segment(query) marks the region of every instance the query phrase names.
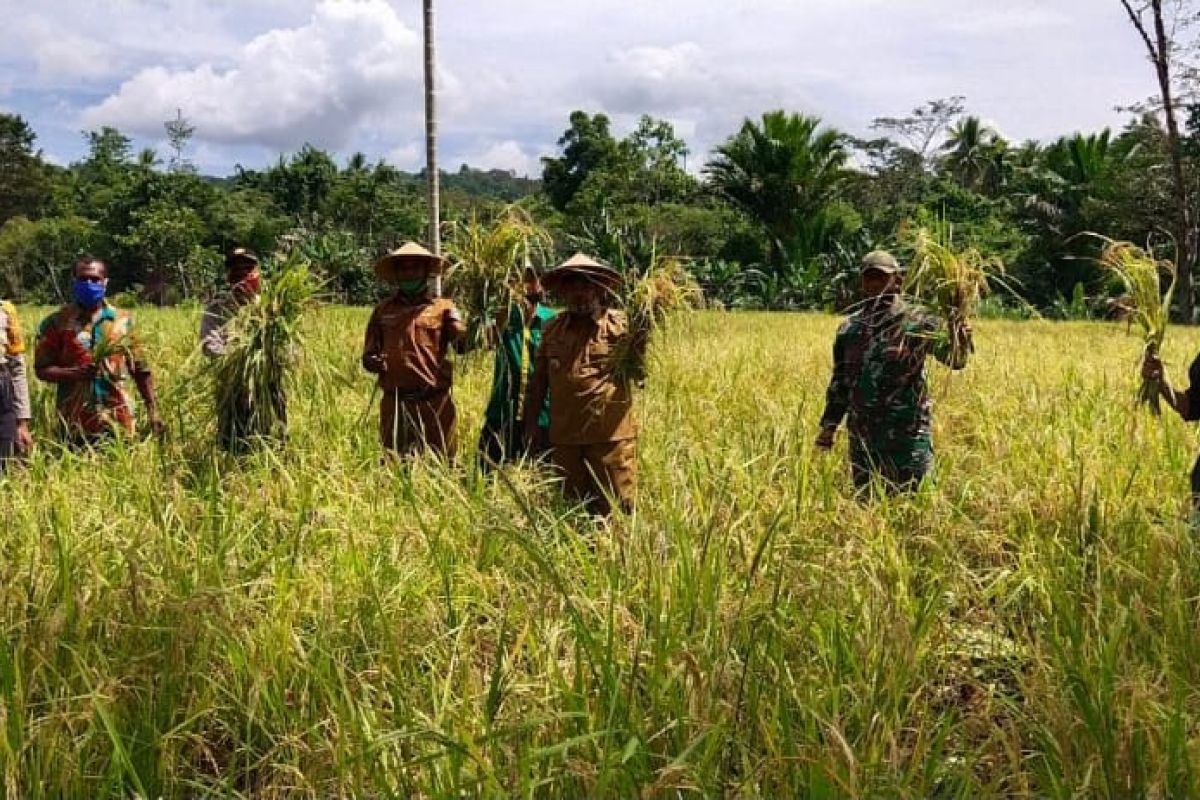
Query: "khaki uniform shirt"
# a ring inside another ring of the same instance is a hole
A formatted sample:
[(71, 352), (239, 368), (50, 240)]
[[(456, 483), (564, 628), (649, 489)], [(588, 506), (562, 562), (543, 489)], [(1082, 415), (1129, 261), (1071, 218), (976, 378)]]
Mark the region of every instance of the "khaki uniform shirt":
[(448, 390), (453, 382), (453, 365), (447, 357), (449, 347), (462, 325), (461, 316), (452, 300), (441, 299), (393, 297), (377, 306), (369, 320), (364, 343), (364, 355), (383, 355), (387, 366), (386, 371), (379, 375), (379, 384), (384, 391), (415, 395), (432, 394)]
[(591, 318), (580, 319), (568, 314), (561, 315), (548, 324), (543, 333), (534, 368), (547, 378), (551, 403), (549, 438), (553, 445), (583, 445), (631, 439), (637, 437), (637, 425), (633, 410), (632, 388), (627, 381), (620, 381), (613, 375), (613, 357), (628, 338), (626, 317), (620, 310), (604, 309)]

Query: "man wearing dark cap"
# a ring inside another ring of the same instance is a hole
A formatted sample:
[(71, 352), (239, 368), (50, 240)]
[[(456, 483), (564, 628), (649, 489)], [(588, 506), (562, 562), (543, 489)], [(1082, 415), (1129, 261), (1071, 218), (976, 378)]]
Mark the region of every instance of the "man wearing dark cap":
[[(258, 257), (252, 251), (239, 247), (228, 253), (225, 263), (227, 286), (205, 309), (201, 318), (200, 341), (202, 353), (209, 359), (218, 359), (226, 353), (230, 323), (242, 307), (258, 302), (262, 287), (262, 280)], [(239, 392), (231, 405), (218, 407), (218, 440), (222, 448), (233, 453), (245, 453), (256, 439), (262, 438), (261, 432), (256, 432), (252, 423), (255, 399), (247, 392)], [(283, 428), (272, 432), (281, 438), (286, 435), (286, 398), (282, 394), (260, 400), (277, 405), (272, 418), (279, 421)]]
[(863, 259), (861, 275), (862, 300), (859, 309), (842, 324), (835, 337), (833, 374), (827, 392), (827, 402), (815, 446), (823, 450), (830, 449), (843, 418), (847, 420), (852, 478), (861, 497), (877, 479), (888, 493), (915, 490), (933, 466), (931, 407), (924, 364), (930, 355), (955, 370), (965, 367), (965, 356), (954, 362), (949, 337), (942, 322), (906, 303), (901, 297), (902, 268), (890, 253), (875, 250)]
[(444, 270), (445, 260), (411, 241), (380, 259), (374, 266), (376, 277), (397, 287), (396, 294), (376, 307), (367, 326), (362, 357), (363, 368), (377, 376), (382, 392), (380, 411), (380, 436), (385, 452), (411, 456), (427, 449), (442, 457), (453, 458), (456, 445), (456, 410), (451, 393), (454, 369), (448, 353), (464, 339), (467, 330), (461, 315), (453, 301), (429, 296), (429, 277)]
[[(552, 461), (562, 476), (567, 497), (583, 501), (590, 512), (607, 516), (611, 511), (610, 496), (628, 513), (634, 506), (637, 475), (636, 446), (638, 430), (633, 411), (633, 388), (629, 380), (619, 377), (614, 360), (623, 353), (640, 363), (644, 358), (644, 343), (631, 343), (625, 314), (608, 306), (622, 280), (620, 273), (580, 253), (542, 277), (545, 288), (565, 303), (568, 312), (554, 319), (543, 332), (525, 405), (527, 409), (541, 408), (548, 393), (551, 400), (548, 435)], [(525, 414), (526, 436), (533, 441), (543, 436), (534, 414)]]
[[(555, 312), (543, 303), (543, 288), (536, 270), (528, 266), (524, 271), (520, 288), (513, 291), (513, 297), (507, 308), (500, 311), (495, 320), (496, 350), (492, 391), (485, 413), (485, 422), (479, 441), (480, 467), (485, 470), (508, 461), (531, 455), (531, 443), (525, 436), (526, 396), (535, 356), (542, 340), (543, 330), (555, 316)], [(544, 432), (549, 426), (549, 397), (545, 403), (532, 411), (537, 417), (538, 427)]]

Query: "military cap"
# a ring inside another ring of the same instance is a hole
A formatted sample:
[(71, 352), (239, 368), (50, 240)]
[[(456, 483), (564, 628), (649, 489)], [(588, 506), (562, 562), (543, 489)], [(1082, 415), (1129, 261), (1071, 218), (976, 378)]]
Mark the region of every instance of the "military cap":
[(866, 272), (871, 270), (875, 270), (889, 274), (898, 274), (902, 272), (903, 268), (894, 256), (889, 252), (882, 250), (875, 250), (865, 255), (862, 260), (861, 265), (861, 272)]

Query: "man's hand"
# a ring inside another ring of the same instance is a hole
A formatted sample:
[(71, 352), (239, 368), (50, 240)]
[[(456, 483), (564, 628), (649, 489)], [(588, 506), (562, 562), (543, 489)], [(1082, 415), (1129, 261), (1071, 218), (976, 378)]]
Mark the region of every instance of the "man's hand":
[(34, 445), (34, 440), (29, 425), (29, 420), (22, 419), (17, 421), (17, 436), (16, 441), (18, 452), (22, 455), (27, 455), (32, 452)]
[(814, 443), (817, 449), (824, 451), (832, 449), (835, 440), (836, 428), (822, 428), (816, 438)]
[(379, 375), (387, 372), (387, 364), (384, 355), (380, 353), (369, 353), (362, 356), (362, 366), (368, 373)]
[(148, 417), (148, 422), (151, 432), (157, 437), (161, 438), (167, 433), (167, 426), (160, 416), (157, 411), (151, 411)]
[(1148, 381), (1161, 382), (1165, 379), (1165, 369), (1162, 361), (1157, 355), (1147, 350), (1142, 365), (1142, 378)]

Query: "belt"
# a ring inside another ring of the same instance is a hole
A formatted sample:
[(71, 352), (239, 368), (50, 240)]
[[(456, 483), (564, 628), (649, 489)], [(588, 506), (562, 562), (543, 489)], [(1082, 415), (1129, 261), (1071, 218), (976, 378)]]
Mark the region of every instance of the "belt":
[(434, 388), (422, 390), (403, 392), (396, 390), (384, 392), (392, 396), (397, 400), (401, 402), (419, 402), (433, 400), (449, 392), (449, 387), (434, 387)]

